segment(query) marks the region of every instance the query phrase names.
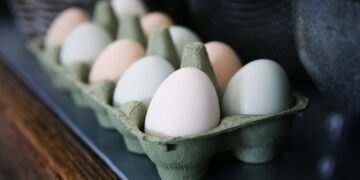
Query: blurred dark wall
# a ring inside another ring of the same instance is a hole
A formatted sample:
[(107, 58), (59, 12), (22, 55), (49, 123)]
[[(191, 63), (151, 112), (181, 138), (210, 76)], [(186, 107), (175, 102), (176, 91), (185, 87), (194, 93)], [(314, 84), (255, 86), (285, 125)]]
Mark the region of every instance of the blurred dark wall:
[(0, 12), (3, 12), (7, 10), (8, 8), (7, 3), (5, 2), (8, 2), (4, 0), (0, 0)]
[(187, 26), (190, 26), (191, 24), (189, 20), (188, 6), (188, 2), (185, 0), (143, 0), (144, 3), (149, 11), (160, 11), (164, 12), (172, 17), (176, 24)]
[(168, 14), (174, 19), (177, 24), (183, 25), (191, 28), (201, 37), (204, 42), (215, 40), (222, 41), (228, 44), (234, 48), (241, 58), (244, 64), (253, 60), (261, 58), (267, 58), (276, 61), (283, 66), (293, 81), (308, 83), (309, 79), (298, 57), (295, 44), (294, 27), (292, 15), (292, 1), (286, 0), (211, 0), (205, 1), (201, 0), (142, 0), (150, 11), (162, 11)]
[(217, 40), (225, 42), (232, 46), (240, 56), (243, 62), (246, 63), (258, 58), (267, 58), (276, 61), (283, 66), (292, 79), (300, 79), (307, 78), (305, 71), (299, 60), (296, 49), (295, 44), (294, 28), (292, 14), (292, 1), (288, 0), (220, 0), (207, 0), (206, 3), (201, 0), (188, 0), (190, 20), (192, 21), (194, 29), (205, 41), (213, 40)]

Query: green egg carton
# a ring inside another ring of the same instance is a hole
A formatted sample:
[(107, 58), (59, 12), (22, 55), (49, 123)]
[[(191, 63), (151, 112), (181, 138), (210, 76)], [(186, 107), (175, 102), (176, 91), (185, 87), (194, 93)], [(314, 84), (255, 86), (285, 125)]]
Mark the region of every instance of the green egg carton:
[[(75, 63), (65, 67), (59, 63), (59, 56), (61, 49), (60, 47), (49, 48), (45, 49), (43, 43), (45, 38), (41, 37), (36, 37), (28, 43), (28, 47), (37, 57), (41, 66), (49, 75), (54, 86), (61, 90), (68, 91), (76, 105), (82, 108), (89, 108), (93, 110), (100, 126), (109, 129), (115, 129), (110, 120), (109, 119), (108, 112), (104, 105), (110, 103), (115, 84), (107, 80), (96, 82), (90, 85), (87, 82), (90, 66), (85, 63)], [(143, 45), (147, 44), (146, 43), (145, 37), (141, 29), (139, 17), (134, 15), (129, 15), (122, 18), (122, 25), (118, 32), (118, 38), (126, 38), (135, 39)], [(108, 1), (99, 1), (95, 9), (95, 15), (94, 22), (100, 25), (109, 32), (113, 33), (114, 29), (114, 25), (109, 25), (109, 22), (114, 22), (112, 13), (102, 13), (109, 8)]]
[(34, 53), (38, 60), (39, 65), (41, 66), (44, 71), (48, 74), (55, 87), (61, 90), (66, 90), (67, 88), (62, 82), (62, 80), (63, 82), (65, 77), (61, 77), (61, 79), (56, 78), (57, 74), (59, 74), (59, 69), (54, 68), (54, 63), (58, 60), (55, 58), (59, 52), (57, 48), (54, 48), (45, 52), (44, 49), (43, 43), (45, 38), (41, 37), (37, 37), (33, 39), (27, 44), (28, 49)]
[[(144, 121), (146, 113), (146, 108), (141, 102), (130, 102), (119, 107), (112, 107), (111, 100), (114, 88), (114, 84), (110, 81), (100, 81), (91, 85), (81, 84), (79, 80), (82, 73), (76, 73), (72, 72), (73, 76), (72, 81), (63, 81), (69, 83), (83, 93), (83, 97), (86, 101), (96, 113), (98, 120), (102, 126), (111, 126), (116, 128), (123, 137), (128, 150), (134, 153), (145, 154), (154, 162), (162, 179), (201, 179), (205, 174), (213, 156), (218, 153), (229, 151), (233, 153), (237, 159), (249, 163), (261, 163), (270, 161), (278, 155), (284, 139), (291, 124), (293, 117), (303, 111), (307, 106), (308, 102), (307, 98), (298, 93), (294, 93), (294, 103), (293, 107), (279, 113), (267, 115), (248, 115), (223, 117), (219, 126), (205, 133), (189, 136), (163, 139), (150, 135), (144, 133)], [(200, 43), (194, 43), (186, 47), (182, 62), (181, 67), (195, 67), (205, 72), (212, 80), (216, 88), (217, 87), (215, 77), (209, 61), (207, 55), (205, 47)], [(160, 29), (156, 31), (161, 34), (168, 31)], [(80, 75), (74, 79), (74, 74)], [(163, 54), (158, 52), (154, 54)], [(150, 45), (154, 41), (150, 41)]]
[[(161, 178), (166, 180), (187, 179), (199, 179), (203, 178), (214, 155), (220, 153), (229, 151), (233, 153), (238, 160), (248, 163), (261, 163), (270, 161), (278, 155), (294, 116), (304, 111), (309, 99), (298, 93), (293, 93), (294, 105), (290, 108), (276, 114), (262, 115), (247, 115), (222, 117), (219, 126), (207, 132), (189, 136), (170, 138), (160, 138), (144, 133), (144, 122), (146, 114), (146, 106), (140, 102), (130, 102), (118, 107), (112, 106), (112, 98), (115, 86), (113, 82), (104, 80), (89, 84), (86, 81), (89, 71), (89, 66), (85, 64), (74, 64), (68, 67), (61, 66), (58, 59), (60, 48), (56, 48), (44, 50), (41, 38), (36, 38), (29, 43), (29, 47), (37, 56), (42, 67), (50, 76), (52, 81), (57, 88), (69, 91), (78, 106), (92, 109), (100, 126), (104, 128), (115, 129), (121, 134), (128, 150), (134, 153), (147, 155), (155, 165)], [(200, 43), (194, 43), (186, 46), (181, 63), (178, 57), (167, 28), (161, 27), (153, 32), (148, 43), (146, 55), (157, 55), (169, 61), (176, 69), (180, 67), (195, 67), (206, 73), (212, 81), (221, 103), (221, 97), (214, 73), (208, 58), (204, 45)], [(143, 44), (147, 44), (139, 35), (139, 31), (124, 30), (122, 35), (117, 36), (136, 39)], [(138, 22), (138, 18), (131, 17), (123, 22)], [(139, 28), (139, 24), (132, 24), (132, 28)], [(122, 24), (122, 29), (126, 29)]]
[[(51, 80), (55, 87), (61, 90), (68, 91), (76, 105), (82, 108), (89, 108), (94, 111), (98, 121), (101, 126), (105, 128), (114, 129), (114, 127), (107, 116), (107, 110), (103, 105), (110, 101), (109, 97), (113, 95), (112, 94), (114, 87), (114, 83), (108, 80), (100, 81), (90, 85), (86, 81), (90, 68), (88, 64), (82, 63), (76, 63), (65, 67), (59, 64), (59, 56), (60, 48), (53, 48), (45, 50), (42, 47), (42, 43), (41, 38), (36, 38), (31, 41), (28, 45), (29, 48), (38, 58), (39, 63), (41, 66), (49, 76)], [(108, 98), (101, 98), (105, 96)]]
[[(135, 119), (144, 118), (146, 114), (146, 108), (142, 103), (138, 102), (130, 102), (119, 107), (114, 107), (109, 103), (103, 104), (107, 107), (108, 117), (111, 123), (122, 136), (123, 136), (126, 147), (131, 152), (139, 154), (145, 154), (145, 153), (137, 138), (132, 134), (129, 128), (124, 124), (130, 124), (136, 121), (132, 120)], [(173, 43), (168, 29), (164, 27), (157, 27), (151, 35), (149, 41), (146, 54), (148, 56), (159, 56), (165, 58), (176, 70), (180, 65), (180, 61), (177, 56), (175, 47)], [(112, 93), (109, 92), (104, 94), (99, 100), (104, 101), (112, 98)], [(104, 84), (98, 89), (106, 89), (108, 85)], [(100, 93), (100, 91), (97, 92)]]
[[(146, 114), (146, 108), (141, 102), (130, 102), (117, 108), (108, 104), (104, 104), (108, 110), (108, 114), (112, 123), (123, 136), (127, 147), (129, 151), (140, 154), (144, 153), (153, 161), (157, 168), (158, 172), (162, 179), (201, 179), (206, 173), (208, 166), (211, 162), (212, 157), (216, 154), (228, 151), (232, 152), (239, 160), (249, 163), (262, 163), (270, 161), (278, 155), (282, 144), (292, 121), (293, 117), (303, 111), (307, 106), (308, 102), (307, 98), (298, 93), (293, 93), (294, 105), (288, 109), (275, 114), (265, 115), (248, 115), (223, 117), (219, 126), (205, 133), (182, 137), (169, 138), (165, 139), (146, 134), (144, 132), (144, 121)], [(204, 71), (212, 78), (216, 84), (215, 77), (210, 75), (213, 72), (209, 63), (204, 46), (200, 43), (196, 43), (188, 46), (185, 52), (181, 67), (186, 67), (190, 66), (198, 68)]]
[[(58, 58), (60, 51), (60, 47), (45, 49), (44, 44), (44, 37), (36, 37), (31, 40), (28, 44), (28, 48), (37, 56), (38, 61), (40, 65), (49, 75), (54, 85), (59, 89), (64, 90), (70, 90), (73, 86), (69, 85), (68, 81), (72, 78), (67, 75), (83, 78), (85, 73), (89, 70), (89, 66), (85, 64), (76, 64), (71, 67), (67, 69), (57, 66), (59, 62)], [(112, 8), (109, 1), (103, 0), (97, 1), (95, 9), (93, 14), (94, 14), (93, 22), (104, 28), (110, 35), (110, 36), (115, 38), (118, 27), (118, 21)], [(76, 97), (73, 99), (79, 99), (79, 96), (73, 95)]]
[[(144, 108), (139, 107), (141, 104), (131, 106), (134, 109), (128, 109), (126, 114), (129, 122), (125, 123), (126, 129), (130, 130), (131, 134), (137, 137), (144, 152), (155, 164), (159, 174), (162, 179), (200, 179), (205, 175), (212, 158), (215, 154), (230, 151), (240, 160), (247, 163), (262, 163), (270, 161), (278, 155), (292, 121), (293, 117), (303, 111), (307, 106), (308, 102), (307, 98), (298, 93), (293, 93), (294, 105), (288, 109), (275, 114), (265, 115), (251, 115), (231, 116), (223, 117), (219, 126), (205, 133), (184, 137), (166, 138), (166, 139), (153, 136), (144, 133), (144, 117), (146, 113)], [(206, 73), (212, 80), (216, 88), (218, 86), (204, 46), (200, 43), (187, 45), (184, 54), (181, 67), (195, 67)]]
[[(297, 93), (293, 93), (295, 102), (294, 106), (282, 112), (270, 115), (254, 116), (236, 116), (224, 117), (218, 127), (206, 133), (191, 136), (163, 139), (148, 135), (143, 132), (144, 118), (146, 114), (146, 110), (143, 104), (139, 102), (130, 102), (118, 108), (111, 106), (111, 100), (114, 84), (109, 81), (100, 81), (92, 85), (88, 85), (79, 83), (81, 78), (75, 78), (74, 73), (70, 73), (72, 78), (59, 78), (61, 82), (67, 84), (65, 87), (73, 86), (72, 91), (78, 87), (77, 91), (83, 96), (82, 100), (88, 103), (95, 112), (99, 121), (102, 126), (114, 126), (123, 136), (126, 144), (129, 151), (141, 154), (144, 153), (155, 163), (159, 173), (163, 179), (199, 179), (205, 174), (209, 163), (214, 154), (226, 151), (232, 151), (239, 160), (250, 163), (258, 163), (270, 161), (278, 154), (281, 145), (291, 122), (292, 117), (305, 109), (308, 102), (307, 98)], [(194, 44), (187, 47), (183, 60), (182, 67), (192, 66), (200, 69), (209, 74), (213, 74), (206, 55), (196, 55), (196, 53), (202, 53), (206, 52), (204, 48), (201, 44)], [(65, 71), (56, 71), (57, 68), (46, 67), (55, 71), (54, 73), (57, 77)], [(214, 76), (210, 75), (213, 81), (215, 84)], [(188, 60), (194, 62), (185, 62)]]
[(73, 79), (78, 79), (80, 82), (83, 75), (87, 73), (89, 68), (86, 64), (78, 63), (68, 67), (64, 67), (60, 65), (58, 59), (60, 51), (60, 48), (56, 47), (54, 48), (50, 48), (45, 50), (43, 46), (43, 38), (37, 37), (28, 43), (28, 47), (36, 56), (40, 65), (49, 76), (51, 80), (55, 87), (61, 90), (67, 91), (71, 92), (72, 97), (75, 102), (79, 102), (79, 107), (84, 105), (80, 103), (81, 99), (81, 93), (78, 87), (78, 83), (74, 83)]
[(144, 119), (136, 119), (130, 126), (131, 131), (138, 139), (144, 151), (147, 155), (155, 164), (159, 174), (162, 179), (170, 180), (183, 179), (201, 179), (205, 175), (212, 158), (215, 154), (229, 151), (233, 153), (237, 159), (247, 163), (262, 163), (270, 161), (276, 157), (279, 153), (280, 148), (286, 135), (294, 115), (298, 114), (306, 108), (308, 101), (305, 97), (297, 93), (294, 93), (295, 102), (294, 106), (282, 112), (276, 114), (259, 116), (231, 116), (222, 118), (221, 122), (219, 126), (206, 133), (183, 137), (169, 138), (165, 139), (145, 134), (143, 130)]
[(93, 110), (100, 126), (104, 128), (111, 129), (115, 128), (109, 119), (108, 115), (108, 111), (106, 106), (111, 100), (112, 94), (115, 86), (113, 82), (107, 80), (96, 82), (90, 85), (85, 82), (86, 77), (88, 76), (88, 72), (89, 66), (83, 63), (74, 64), (68, 67), (64, 67), (60, 65), (58, 59), (60, 48), (55, 48), (44, 50), (42, 47), (43, 38), (34, 38), (28, 45), (29, 49), (38, 57), (38, 61), (41, 66), (49, 76), (51, 80), (55, 87), (61, 90), (69, 91), (72, 98), (75, 103), (80, 107), (85, 108), (89, 108)]

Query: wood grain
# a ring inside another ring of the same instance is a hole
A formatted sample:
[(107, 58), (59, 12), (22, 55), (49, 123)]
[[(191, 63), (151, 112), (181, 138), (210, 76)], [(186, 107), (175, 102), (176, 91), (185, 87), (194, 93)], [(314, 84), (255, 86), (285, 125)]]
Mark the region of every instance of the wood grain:
[(0, 64), (0, 179), (98, 179), (116, 179), (115, 175), (93, 154), (77, 138), (55, 115), (26, 88), (12, 72), (7, 69), (4, 65)]

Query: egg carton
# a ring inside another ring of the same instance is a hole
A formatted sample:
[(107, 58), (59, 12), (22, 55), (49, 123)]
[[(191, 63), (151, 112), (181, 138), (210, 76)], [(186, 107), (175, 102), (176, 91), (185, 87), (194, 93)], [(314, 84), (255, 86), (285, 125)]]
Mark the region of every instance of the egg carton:
[[(230, 151), (240, 160), (249, 163), (260, 163), (270, 161), (278, 155), (280, 148), (292, 121), (293, 117), (301, 112), (307, 107), (308, 99), (298, 93), (294, 93), (294, 105), (288, 109), (275, 114), (265, 115), (247, 115), (223, 117), (218, 127), (206, 132), (189, 136), (170, 138), (160, 138), (144, 133), (144, 121), (146, 114), (146, 107), (140, 102), (130, 102), (115, 108), (111, 103), (115, 85), (113, 81), (103, 80), (91, 84), (87, 83), (90, 66), (84, 63), (76, 63), (66, 67), (59, 64), (59, 54), (61, 50), (59, 47), (44, 49), (42, 36), (29, 41), (28, 47), (37, 57), (41, 66), (49, 75), (53, 83), (58, 89), (69, 92), (77, 106), (93, 110), (100, 127), (116, 130), (122, 135), (127, 149), (131, 152), (139, 154), (146, 154), (156, 166), (161, 179), (199, 179), (204, 176), (213, 156), (218, 153)], [(221, 103), (221, 98), (215, 76), (205, 48), (202, 43), (195, 43), (187, 46), (184, 52), (180, 67), (196, 67), (206, 73), (212, 81)], [(178, 57), (167, 28), (159, 27), (150, 37), (147, 49), (147, 55), (156, 55), (168, 60), (174, 67), (179, 68)], [(141, 42), (144, 46), (146, 42), (142, 33), (139, 29), (139, 19), (132, 16), (121, 20), (121, 28), (120, 38), (131, 38)]]
[[(133, 153), (142, 154), (146, 154), (156, 165), (158, 172), (162, 179), (199, 179), (204, 176), (213, 156), (218, 153), (230, 151), (240, 160), (249, 163), (257, 163), (268, 162), (277, 156), (282, 143), (291, 124), (293, 117), (303, 111), (307, 106), (308, 102), (307, 98), (298, 93), (294, 93), (294, 105), (290, 108), (279, 113), (268, 115), (244, 115), (223, 117), (219, 126), (207, 132), (184, 137), (166, 138), (160, 138), (150, 135), (144, 133), (144, 120), (146, 113), (146, 108), (141, 102), (132, 102), (125, 104), (120, 107), (112, 107), (111, 102), (115, 84), (108, 80), (100, 81), (90, 85), (84, 82), (90, 68), (85, 64), (75, 64), (66, 68), (57, 63), (60, 49), (56, 48), (45, 51), (41, 49), (41, 39), (34, 39), (31, 43), (31, 49), (38, 57), (40, 63), (44, 69), (50, 76), (55, 85), (60, 89), (66, 90), (70, 91), (75, 102), (79, 106), (93, 109), (100, 125), (105, 128), (115, 128), (123, 136), (127, 149)], [(215, 79), (208, 59), (206, 53), (205, 47), (200, 44), (194, 44), (186, 49), (184, 57), (182, 63), (182, 67), (186, 67), (190, 66), (195, 67), (207, 73), (212, 80)]]

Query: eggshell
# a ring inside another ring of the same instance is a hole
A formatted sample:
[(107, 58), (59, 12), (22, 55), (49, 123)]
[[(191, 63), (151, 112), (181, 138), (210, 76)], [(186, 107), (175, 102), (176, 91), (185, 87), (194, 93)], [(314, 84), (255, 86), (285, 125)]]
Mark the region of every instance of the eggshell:
[(112, 80), (115, 84), (123, 73), (136, 61), (145, 55), (145, 51), (142, 45), (136, 41), (131, 39), (121, 39), (114, 42), (107, 46), (103, 52), (99, 56), (92, 67), (90, 73), (89, 78), (89, 82), (92, 83), (99, 80), (106, 80), (104, 79)]
[(112, 0), (111, 3), (112, 6), (118, 18), (119, 18), (127, 14), (139, 15), (143, 15), (146, 13), (146, 9), (141, 0)]
[(88, 22), (84, 22), (75, 28), (70, 34), (64, 43), (61, 50), (60, 57), (61, 64), (65, 65), (69, 65), (78, 62), (82, 62), (92, 64), (100, 52), (111, 42), (111, 38), (109, 34), (101, 27), (92, 23)]
[(118, 82), (116, 86), (113, 98), (114, 105), (119, 106), (128, 102), (134, 101), (138, 101), (143, 103), (147, 108), (151, 99), (156, 91), (160, 85), (174, 70), (171, 64), (164, 59), (160, 57), (156, 56), (147, 56), (137, 61), (130, 66), (123, 74), (121, 78)]
[(184, 27), (178, 26), (171, 26), (169, 29), (170, 33), (176, 49), (178, 55), (181, 60), (182, 54), (186, 44), (194, 42), (200, 42), (200, 38), (194, 33), (190, 30)]
[(251, 62), (244, 66), (232, 77), (227, 86), (223, 97), (222, 108), (224, 115), (239, 115), (241, 114), (256, 115), (278, 113), (290, 107), (292, 103), (291, 87), (286, 73), (280, 65), (273, 61), (265, 59), (259, 59)]
[(212, 66), (221, 92), (223, 94), (225, 90), (226, 86), (231, 78), (241, 67), (241, 63), (240, 59), (236, 53), (231, 47), (224, 43), (217, 41), (213, 41), (205, 44), (206, 49)]
[(141, 24), (143, 29), (146, 36), (149, 37), (152, 31), (157, 27), (161, 26), (165, 27), (169, 27), (173, 25), (173, 22), (171, 18), (167, 15), (163, 13), (159, 12), (154, 12), (147, 14), (141, 18)]
[(146, 117), (145, 124), (145, 131), (146, 133), (161, 137), (174, 137), (191, 135), (208, 131), (214, 128), (219, 124), (220, 116), (219, 104), (216, 92), (211, 81), (205, 73), (195, 68), (187, 67), (178, 70), (171, 74), (159, 87), (150, 103)]
[(48, 48), (54, 47), (61, 46), (73, 29), (80, 24), (84, 22), (90, 21), (90, 17), (87, 12), (81, 9), (77, 8), (68, 8), (60, 13), (51, 24), (47, 32), (45, 40), (45, 46)]

